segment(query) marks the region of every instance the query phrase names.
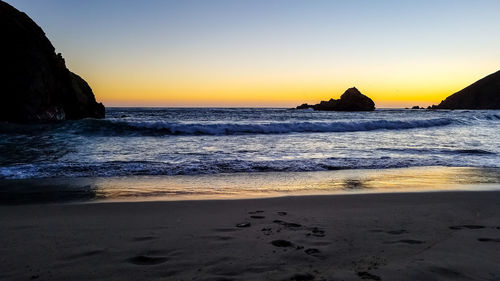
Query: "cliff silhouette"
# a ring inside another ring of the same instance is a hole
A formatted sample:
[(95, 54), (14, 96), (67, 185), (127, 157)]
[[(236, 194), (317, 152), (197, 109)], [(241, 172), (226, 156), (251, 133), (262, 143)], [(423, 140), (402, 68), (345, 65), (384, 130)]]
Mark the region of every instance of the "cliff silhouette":
[(81, 77), (68, 70), (61, 54), (56, 54), (55, 49), (41, 28), (30, 18), (24, 13), (19, 11), (7, 3), (0, 1), (0, 36), (1, 40), (0, 49), (0, 93), (1, 97), (0, 108), (0, 121), (19, 122), (25, 123), (41, 121), (48, 121), (72, 119), (79, 119), (88, 117), (101, 118), (105, 117), (105, 108), (101, 103), (97, 103), (91, 88)]
[(449, 96), (438, 105), (433, 105), (431, 109), (500, 109), (500, 70), (483, 78), (463, 89)]

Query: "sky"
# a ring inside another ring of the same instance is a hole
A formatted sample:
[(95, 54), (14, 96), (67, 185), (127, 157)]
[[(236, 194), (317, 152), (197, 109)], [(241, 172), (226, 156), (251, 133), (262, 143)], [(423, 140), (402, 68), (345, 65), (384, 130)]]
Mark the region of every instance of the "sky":
[(109, 106), (154, 106), (287, 107), (339, 97), (347, 88), (354, 86), (374, 100), (378, 108), (435, 105), (446, 97), (483, 77), (500, 69), (500, 1), (440, 1), (381, 1), (259, 0), (180, 0), (176, 1), (158, 0), (131, 1), (127, 0), (6, 0), (10, 4), (29, 15), (45, 32), (58, 52), (62, 53), (70, 70), (80, 75), (90, 84), (98, 100)]

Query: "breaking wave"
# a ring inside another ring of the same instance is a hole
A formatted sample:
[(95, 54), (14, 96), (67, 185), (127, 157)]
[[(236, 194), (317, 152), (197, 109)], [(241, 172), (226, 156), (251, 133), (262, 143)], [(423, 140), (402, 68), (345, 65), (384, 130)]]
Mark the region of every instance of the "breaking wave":
[(276, 134), (299, 133), (342, 132), (371, 131), (374, 130), (398, 130), (418, 128), (424, 128), (449, 125), (458, 121), (448, 118), (434, 118), (436, 119), (398, 120), (376, 120), (354, 121), (314, 122), (281, 122), (259, 123), (252, 124), (248, 123), (181, 123), (157, 121), (155, 122), (132, 122), (104, 120), (95, 120), (91, 119), (76, 121), (70, 124), (71, 128), (64, 128), (64, 130), (70, 130), (74, 133), (111, 135), (136, 135), (140, 136), (147, 135), (230, 135), (253, 134)]
[[(196, 175), (230, 173), (277, 172), (303, 172), (354, 169), (381, 169), (426, 166), (445, 166), (456, 167), (467, 166), (457, 158), (456, 162), (448, 159), (430, 158), (417, 159), (413, 158), (393, 157), (361, 158), (339, 158), (258, 161), (238, 160), (215, 160), (174, 163), (150, 161), (112, 161), (88, 163), (51, 163), (16, 165), (0, 167), (0, 179), (54, 178), (75, 177), (102, 177), (125, 176), (155, 176)], [(492, 167), (500, 168), (498, 163)], [(479, 163), (474, 167), (483, 167)]]

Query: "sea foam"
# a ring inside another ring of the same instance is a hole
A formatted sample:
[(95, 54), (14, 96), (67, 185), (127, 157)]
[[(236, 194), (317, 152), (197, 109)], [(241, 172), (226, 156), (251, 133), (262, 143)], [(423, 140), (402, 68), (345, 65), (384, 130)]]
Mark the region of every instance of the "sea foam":
[(344, 132), (369, 131), (378, 130), (400, 130), (418, 128), (424, 128), (450, 125), (457, 121), (449, 118), (435, 118), (433, 119), (397, 120), (368, 120), (346, 121), (296, 122), (242, 123), (185, 123), (160, 121), (148, 122), (97, 120), (84, 120), (74, 126), (75, 133), (81, 132), (86, 134), (121, 135), (228, 135), (251, 134), (276, 134), (299, 133)]

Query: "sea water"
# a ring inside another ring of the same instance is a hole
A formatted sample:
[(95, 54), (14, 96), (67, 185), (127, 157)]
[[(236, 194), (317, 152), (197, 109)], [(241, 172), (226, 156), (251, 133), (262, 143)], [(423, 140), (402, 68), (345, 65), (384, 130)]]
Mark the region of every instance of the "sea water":
[(456, 110), (452, 111), (388, 109), (381, 109), (370, 112), (324, 112), (275, 108), (107, 108), (106, 119), (88, 119), (48, 124), (22, 125), (0, 123), (0, 181), (17, 180), (93, 178), (109, 178), (139, 176), (169, 177), (188, 176), (192, 177), (262, 173), (298, 173), (320, 171), (369, 169), (377, 170), (418, 167), (460, 167), (486, 169), (496, 178), (500, 167), (500, 111), (489, 110), (479, 111)]

